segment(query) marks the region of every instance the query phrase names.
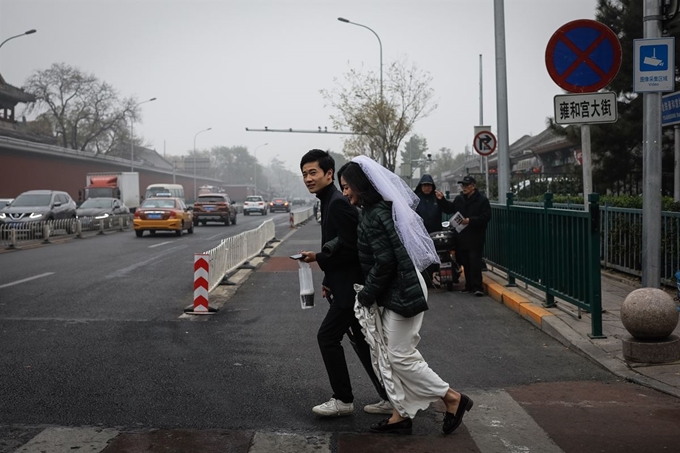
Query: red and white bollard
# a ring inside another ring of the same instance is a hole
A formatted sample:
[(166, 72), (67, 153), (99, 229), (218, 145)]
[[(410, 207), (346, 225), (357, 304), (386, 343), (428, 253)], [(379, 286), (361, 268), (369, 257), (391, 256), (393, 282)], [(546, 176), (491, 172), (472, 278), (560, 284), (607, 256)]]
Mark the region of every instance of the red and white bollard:
[(194, 254), (194, 300), (193, 305), (185, 309), (185, 313), (192, 314), (212, 314), (218, 310), (210, 307), (209, 306), (209, 286), (210, 264), (210, 254)]
[(295, 228), (294, 220), (294, 216), (292, 212), (289, 214), (289, 218), (290, 228)]

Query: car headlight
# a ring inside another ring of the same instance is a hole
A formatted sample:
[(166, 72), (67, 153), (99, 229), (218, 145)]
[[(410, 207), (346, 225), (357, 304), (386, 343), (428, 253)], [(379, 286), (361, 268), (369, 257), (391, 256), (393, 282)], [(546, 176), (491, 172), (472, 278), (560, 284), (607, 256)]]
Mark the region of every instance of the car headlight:
[(0, 219), (4, 219), (6, 218), (6, 214), (4, 213), (0, 213)]
[(38, 218), (43, 217), (43, 214), (41, 213), (31, 213), (29, 217), (29, 218), (34, 219)]
[(109, 217), (109, 214), (108, 213), (104, 213), (104, 214), (96, 216), (95, 219), (104, 219)]

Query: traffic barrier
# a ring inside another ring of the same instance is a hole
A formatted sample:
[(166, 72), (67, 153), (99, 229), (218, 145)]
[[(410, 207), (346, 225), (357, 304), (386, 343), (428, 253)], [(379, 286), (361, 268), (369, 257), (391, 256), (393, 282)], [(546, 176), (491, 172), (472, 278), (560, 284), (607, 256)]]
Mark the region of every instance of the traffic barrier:
[(290, 228), (295, 228), (294, 217), (294, 212), (290, 212), (289, 216), (289, 220)]
[(216, 313), (217, 309), (209, 307), (209, 290), (210, 268), (210, 254), (194, 254), (194, 301), (192, 306), (186, 308), (184, 311), (189, 314), (211, 314)]

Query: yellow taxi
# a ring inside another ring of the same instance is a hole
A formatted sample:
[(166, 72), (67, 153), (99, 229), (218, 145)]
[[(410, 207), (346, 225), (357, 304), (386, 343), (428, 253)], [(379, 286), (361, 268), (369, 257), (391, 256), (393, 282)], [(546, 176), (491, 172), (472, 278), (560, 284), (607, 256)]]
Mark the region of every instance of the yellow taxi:
[(137, 237), (142, 237), (145, 230), (148, 231), (153, 235), (158, 231), (175, 231), (176, 236), (182, 236), (184, 229), (189, 233), (193, 233), (193, 216), (191, 211), (180, 198), (168, 197), (154, 197), (146, 199), (134, 213), (134, 230)]

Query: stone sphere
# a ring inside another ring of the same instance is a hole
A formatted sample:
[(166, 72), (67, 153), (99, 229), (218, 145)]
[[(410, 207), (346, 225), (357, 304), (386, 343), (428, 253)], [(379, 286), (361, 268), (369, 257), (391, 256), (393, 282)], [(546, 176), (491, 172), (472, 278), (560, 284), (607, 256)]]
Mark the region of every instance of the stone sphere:
[(621, 307), (621, 320), (624, 326), (633, 337), (640, 340), (662, 340), (672, 334), (678, 323), (679, 313), (672, 297), (662, 290), (655, 288), (641, 288), (633, 291), (627, 296)]

